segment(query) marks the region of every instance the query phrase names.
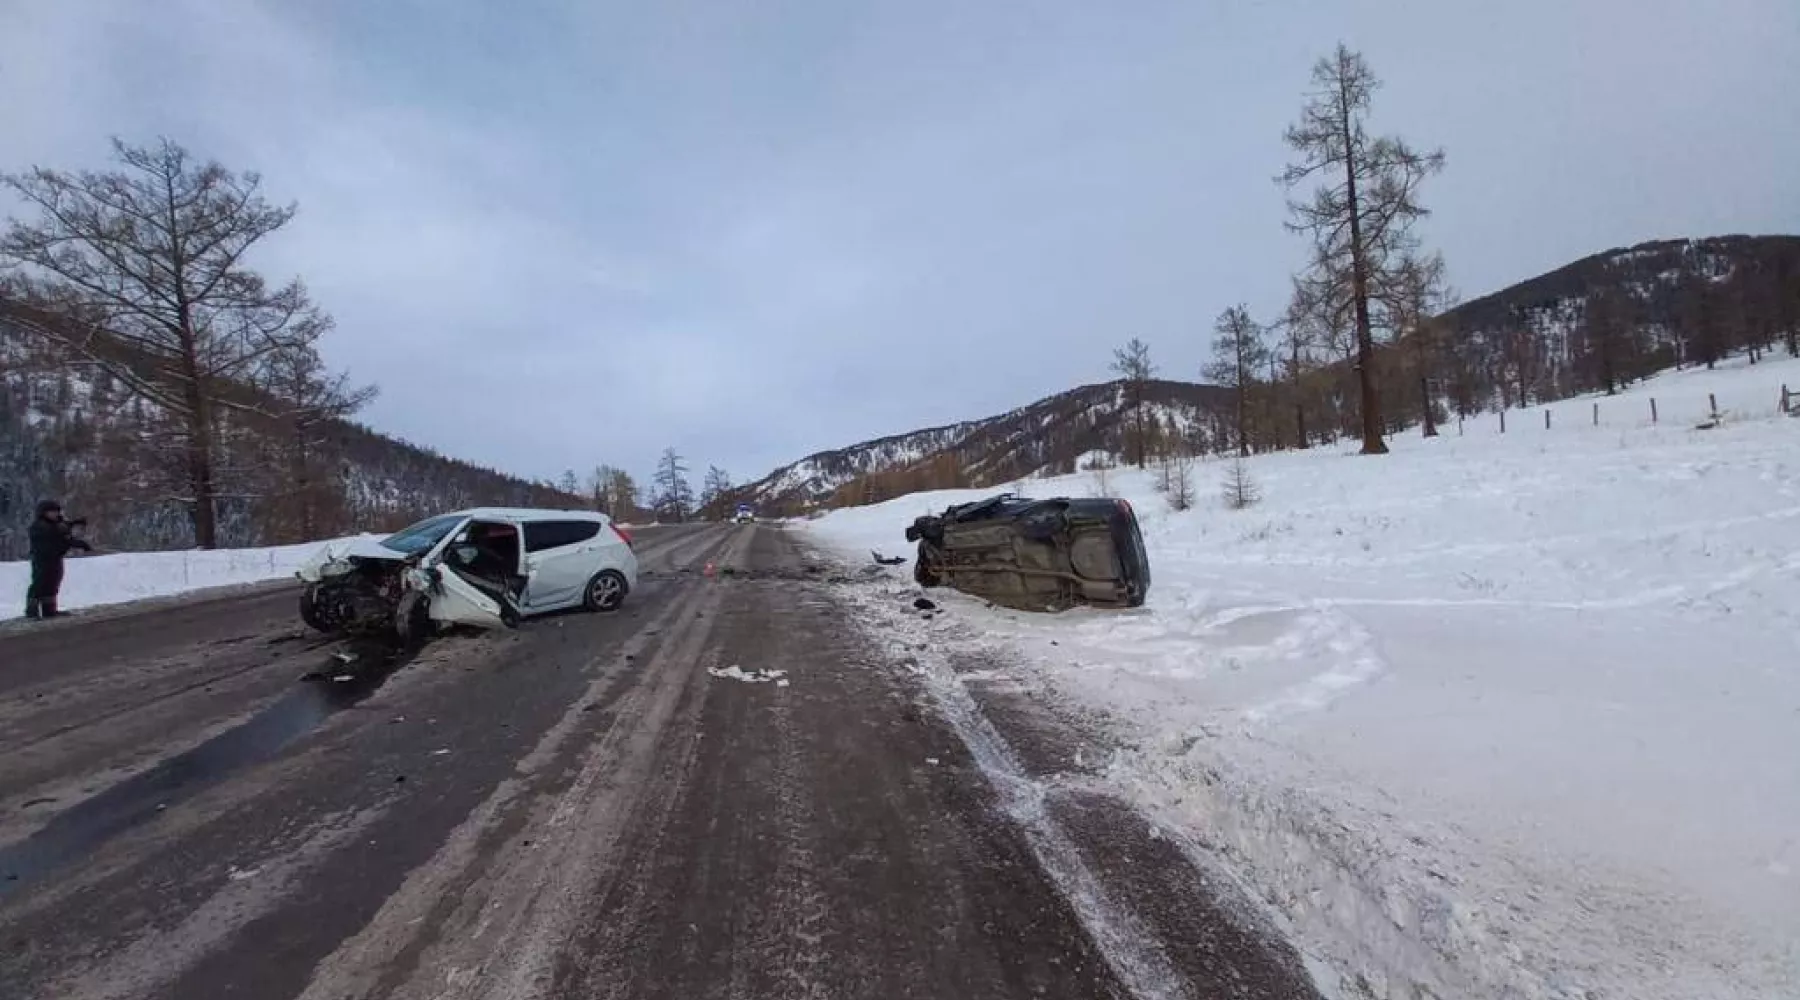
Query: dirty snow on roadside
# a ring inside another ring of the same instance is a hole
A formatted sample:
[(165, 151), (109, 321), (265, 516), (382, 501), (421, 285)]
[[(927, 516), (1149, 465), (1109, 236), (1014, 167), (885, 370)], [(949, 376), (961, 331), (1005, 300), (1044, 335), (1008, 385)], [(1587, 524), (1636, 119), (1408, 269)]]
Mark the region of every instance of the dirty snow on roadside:
[[(1105, 779), (1237, 874), (1313, 961), (1324, 990), (1344, 997), (1715, 998), (1800, 996), (1800, 420), (1777, 415), (1780, 384), (1800, 387), (1800, 361), (1662, 375), (1619, 396), (1556, 403), (1548, 431), (1540, 410), (1511, 413), (1504, 436), (1491, 414), (1433, 440), (1403, 435), (1383, 459), (1323, 448), (1247, 460), (1264, 500), (1246, 511), (1229, 511), (1217, 500), (1221, 462), (1196, 465), (1197, 510), (1173, 514), (1143, 472), (1114, 470), (1106, 487), (1140, 512), (1155, 580), (1146, 609), (1031, 616), (936, 592), (947, 613), (917, 627), (934, 640), (1003, 646), (1039, 698), (1105, 709), (1124, 733)], [(853, 559), (910, 553), (901, 532), (914, 516), (994, 491), (944, 491), (834, 512), (795, 529)], [(1095, 475), (1025, 482), (1031, 496), (1096, 494)], [(1722, 425), (1697, 430), (1710, 416), (1715, 396)]]
[[(73, 555), (68, 558), (58, 606), (68, 611), (174, 595), (216, 587), (250, 584), (291, 577), (301, 564), (327, 542), (260, 548), (120, 553), (89, 556)], [(0, 620), (22, 617), (30, 573), (28, 561), (0, 563), (0, 591), (9, 596), (0, 603)]]

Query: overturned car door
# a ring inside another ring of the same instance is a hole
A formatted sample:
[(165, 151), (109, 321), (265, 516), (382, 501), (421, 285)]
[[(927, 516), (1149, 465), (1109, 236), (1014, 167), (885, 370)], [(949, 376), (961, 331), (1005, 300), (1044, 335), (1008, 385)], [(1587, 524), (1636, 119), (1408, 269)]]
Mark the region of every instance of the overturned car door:
[(512, 627), (519, 621), (518, 590), (522, 589), (523, 579), (519, 574), (521, 551), (518, 525), (473, 519), (440, 545), (424, 563), (433, 583), (428, 612), (432, 620), (489, 628)]

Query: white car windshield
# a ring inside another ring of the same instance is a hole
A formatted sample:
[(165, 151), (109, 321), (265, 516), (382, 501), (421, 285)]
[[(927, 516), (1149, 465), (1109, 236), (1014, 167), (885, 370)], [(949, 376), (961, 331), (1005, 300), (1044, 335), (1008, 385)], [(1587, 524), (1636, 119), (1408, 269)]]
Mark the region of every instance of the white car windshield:
[(382, 540), (380, 545), (409, 555), (415, 555), (432, 547), (466, 518), (460, 515), (440, 515), (414, 524)]

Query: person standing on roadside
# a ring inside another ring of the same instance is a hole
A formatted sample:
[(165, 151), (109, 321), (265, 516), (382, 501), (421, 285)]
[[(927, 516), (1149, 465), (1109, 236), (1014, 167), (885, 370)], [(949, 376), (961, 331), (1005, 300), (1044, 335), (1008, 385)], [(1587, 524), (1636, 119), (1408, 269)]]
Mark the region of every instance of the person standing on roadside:
[(58, 615), (57, 600), (64, 572), (64, 559), (71, 549), (91, 551), (91, 545), (73, 534), (72, 525), (64, 520), (61, 505), (52, 499), (38, 504), (36, 517), (29, 529), (31, 575), (26, 604), (26, 618), (51, 618)]

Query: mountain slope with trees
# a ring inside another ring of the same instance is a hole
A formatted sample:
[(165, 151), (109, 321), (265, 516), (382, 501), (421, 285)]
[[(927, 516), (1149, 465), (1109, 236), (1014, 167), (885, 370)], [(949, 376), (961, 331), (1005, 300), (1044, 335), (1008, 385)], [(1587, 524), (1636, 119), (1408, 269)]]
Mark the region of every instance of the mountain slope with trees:
[[(36, 360), (29, 341), (4, 322), (5, 302), (0, 300), (0, 562), (25, 556), (25, 526), (36, 501), (47, 496), (62, 499), (71, 514), (90, 517), (89, 538), (114, 551), (186, 548), (194, 545), (192, 519), (180, 488), (181, 456), (165, 447), (167, 415), (124, 392), (108, 372)], [(593, 499), (464, 462), (385, 435), (335, 415), (306, 425), (304, 450), (289, 447), (280, 427), (265, 419), (233, 421), (217, 443), (220, 495), (215, 501), (217, 543), (223, 547), (290, 543), (360, 531), (396, 528), (427, 513), (476, 505), (589, 506)]]
[(1005, 484), (1041, 471), (1073, 472), (1085, 458), (1095, 455), (1160, 455), (1177, 448), (1205, 451), (1217, 429), (1223, 390), (1199, 384), (1146, 378), (1090, 385), (1053, 395), (995, 417), (920, 430), (810, 455), (732, 493), (732, 500), (752, 502), (762, 514), (796, 514), (812, 507), (874, 502), (916, 490)]
[(10, 220), (0, 242), (0, 560), (21, 557), (23, 525), (38, 498), (55, 497), (90, 520), (92, 540), (110, 549), (213, 547), (291, 542), (394, 525), (430, 511), (484, 503), (572, 505), (584, 502), (570, 490), (525, 482), (382, 437), (348, 421), (375, 394), (325, 365), (317, 346), (333, 324), (297, 278), (273, 284), (249, 265), (258, 247), (292, 220), (296, 207), (266, 202), (256, 173), (237, 173), (164, 140), (141, 147), (115, 140), (113, 170), (66, 172), (40, 167), (0, 178), (27, 216)]
[[(1384, 434), (1424, 425), (1428, 398), (1433, 425), (1460, 416), (1619, 388), (1662, 369), (1779, 349), (1800, 355), (1800, 236), (1725, 236), (1701, 239), (1657, 241), (1597, 254), (1433, 315), (1388, 314), (1404, 332), (1398, 337), (1372, 338), (1369, 345)], [(1082, 463), (1305, 447), (1362, 437), (1358, 338), (1348, 322), (1326, 337), (1291, 316), (1264, 327), (1239, 306), (1221, 314), (1209, 377), (1219, 386), (1155, 379), (1147, 345), (1137, 342), (1119, 351), (1112, 369), (1129, 377), (1060, 393), (999, 416), (896, 435), (808, 456), (732, 493), (772, 515), (867, 503), (923, 489), (1002, 486), (1033, 474), (1070, 472)], [(1142, 447), (1137, 437), (1139, 386), (1146, 416)]]

